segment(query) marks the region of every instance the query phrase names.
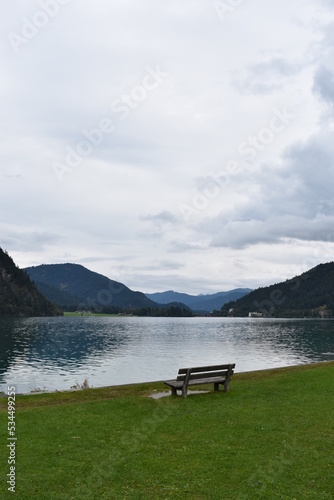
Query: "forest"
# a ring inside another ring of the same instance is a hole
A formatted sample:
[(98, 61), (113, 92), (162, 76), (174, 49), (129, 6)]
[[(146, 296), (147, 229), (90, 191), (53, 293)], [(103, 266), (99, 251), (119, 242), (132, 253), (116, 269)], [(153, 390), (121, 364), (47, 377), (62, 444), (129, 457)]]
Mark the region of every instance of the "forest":
[(7, 253), (0, 248), (0, 316), (55, 316), (63, 314), (60, 308), (49, 301), (40, 293), (35, 285), (30, 279), (27, 273), (16, 266), (13, 260)]
[(261, 314), (265, 317), (305, 317), (316, 318), (321, 317), (325, 318), (334, 316), (334, 262), (321, 264), (300, 275), (289, 280), (266, 287), (259, 288), (236, 301), (230, 302), (223, 305), (218, 315), (225, 316), (243, 317), (248, 316), (250, 312), (256, 312)]

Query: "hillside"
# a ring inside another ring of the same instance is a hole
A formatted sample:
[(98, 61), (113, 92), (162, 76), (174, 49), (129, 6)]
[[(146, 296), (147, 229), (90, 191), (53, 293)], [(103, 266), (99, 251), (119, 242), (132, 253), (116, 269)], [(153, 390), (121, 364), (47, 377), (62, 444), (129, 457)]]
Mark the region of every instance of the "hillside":
[(0, 316), (53, 316), (62, 314), (60, 309), (50, 302), (41, 294), (25, 272), (17, 267), (11, 257), (0, 248)]
[(70, 294), (65, 291), (60, 290), (55, 287), (48, 285), (44, 283), (35, 283), (39, 291), (52, 302), (61, 306), (62, 307), (71, 309), (71, 308), (83, 301), (78, 297), (76, 297)]
[(68, 263), (66, 264), (58, 264), (42, 265), (25, 269), (38, 288), (48, 297), (64, 307), (68, 307), (84, 309), (101, 310), (109, 308), (110, 312), (113, 308), (130, 309), (156, 308), (157, 304), (146, 297), (143, 293), (131, 290), (123, 284), (115, 281), (95, 272), (91, 271), (81, 265)]
[(212, 294), (197, 295), (197, 296), (184, 293), (180, 293), (172, 291), (168, 291), (150, 294), (145, 295), (150, 299), (161, 304), (169, 302), (181, 302), (187, 305), (195, 312), (209, 313), (214, 310), (220, 310), (225, 303), (235, 300), (251, 292), (253, 290), (246, 288), (242, 288), (229, 291)]
[(267, 317), (334, 317), (334, 262), (321, 264), (300, 275), (289, 280), (266, 287), (260, 288), (241, 298), (236, 301), (227, 303), (222, 308), (220, 313), (224, 316), (248, 316), (249, 312), (258, 312)]

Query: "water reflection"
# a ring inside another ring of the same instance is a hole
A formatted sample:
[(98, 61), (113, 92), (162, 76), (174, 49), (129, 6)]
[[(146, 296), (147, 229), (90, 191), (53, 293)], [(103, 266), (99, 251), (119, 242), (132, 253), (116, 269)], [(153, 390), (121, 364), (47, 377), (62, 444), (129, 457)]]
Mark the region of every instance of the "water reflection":
[(82, 317), (77, 318), (56, 318), (0, 319), (0, 390), (6, 391), (7, 384), (16, 385), (19, 392), (28, 392), (34, 388), (65, 389), (88, 378), (90, 385), (99, 386), (163, 379), (173, 377), (180, 366), (186, 366), (227, 362), (237, 362), (237, 372), (325, 360), (334, 359), (334, 320), (282, 320), (211, 318), (172, 318)]

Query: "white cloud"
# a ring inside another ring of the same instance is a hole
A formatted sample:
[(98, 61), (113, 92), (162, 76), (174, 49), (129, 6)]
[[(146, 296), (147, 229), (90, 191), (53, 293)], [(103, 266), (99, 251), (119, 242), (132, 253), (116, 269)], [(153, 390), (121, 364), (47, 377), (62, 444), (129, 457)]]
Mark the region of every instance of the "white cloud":
[[(2, 78), (0, 86), (1, 114), (0, 220), (2, 237), (0, 242), (22, 267), (43, 262), (87, 262), (91, 268), (136, 288), (154, 292), (169, 288), (197, 293), (237, 286), (256, 286), (270, 281), (270, 271), (274, 277), (291, 275), (300, 270), (297, 263), (322, 259), (332, 248), (333, 203), (331, 197), (333, 185), (333, 63), (332, 6), (330, 2), (284, 1), (270, 5), (263, 0), (242, 3), (221, 20), (212, 2), (173, 0), (162, 6), (153, 0), (101, 1), (95, 4), (86, 0), (52, 1), (60, 8), (32, 35), (14, 49), (12, 32), (22, 37), (29, 34), (29, 23), (43, 24), (42, 1), (23, 0), (4, 4), (0, 23)], [(295, 107), (296, 118), (251, 155), (242, 154), (251, 139), (266, 140), (275, 111)], [(54, 161), (66, 165), (66, 154), (83, 151), (83, 140), (90, 153), (81, 155), (59, 179), (53, 169)], [(111, 132), (97, 133), (105, 119), (114, 125)], [(148, 78), (149, 70), (163, 73), (159, 82)], [(180, 205), (193, 209), (191, 218), (183, 217)], [(238, 163), (237, 172), (230, 168), (231, 162)], [(220, 179), (217, 190), (211, 179)]]

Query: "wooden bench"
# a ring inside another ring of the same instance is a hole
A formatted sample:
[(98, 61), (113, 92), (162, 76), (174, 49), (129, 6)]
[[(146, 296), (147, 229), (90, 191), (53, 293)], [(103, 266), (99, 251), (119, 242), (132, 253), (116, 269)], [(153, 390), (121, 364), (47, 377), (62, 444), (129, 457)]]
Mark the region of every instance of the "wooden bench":
[(165, 384), (171, 387), (172, 391), (172, 395), (177, 395), (177, 390), (182, 390), (182, 397), (187, 398), (187, 390), (188, 386), (193, 385), (206, 384), (213, 383), (215, 392), (219, 390), (219, 384), (224, 385), (224, 392), (229, 392), (229, 383), (235, 367), (235, 364), (227, 364), (223, 365), (220, 365), (179, 369), (177, 378), (174, 380), (164, 381)]

